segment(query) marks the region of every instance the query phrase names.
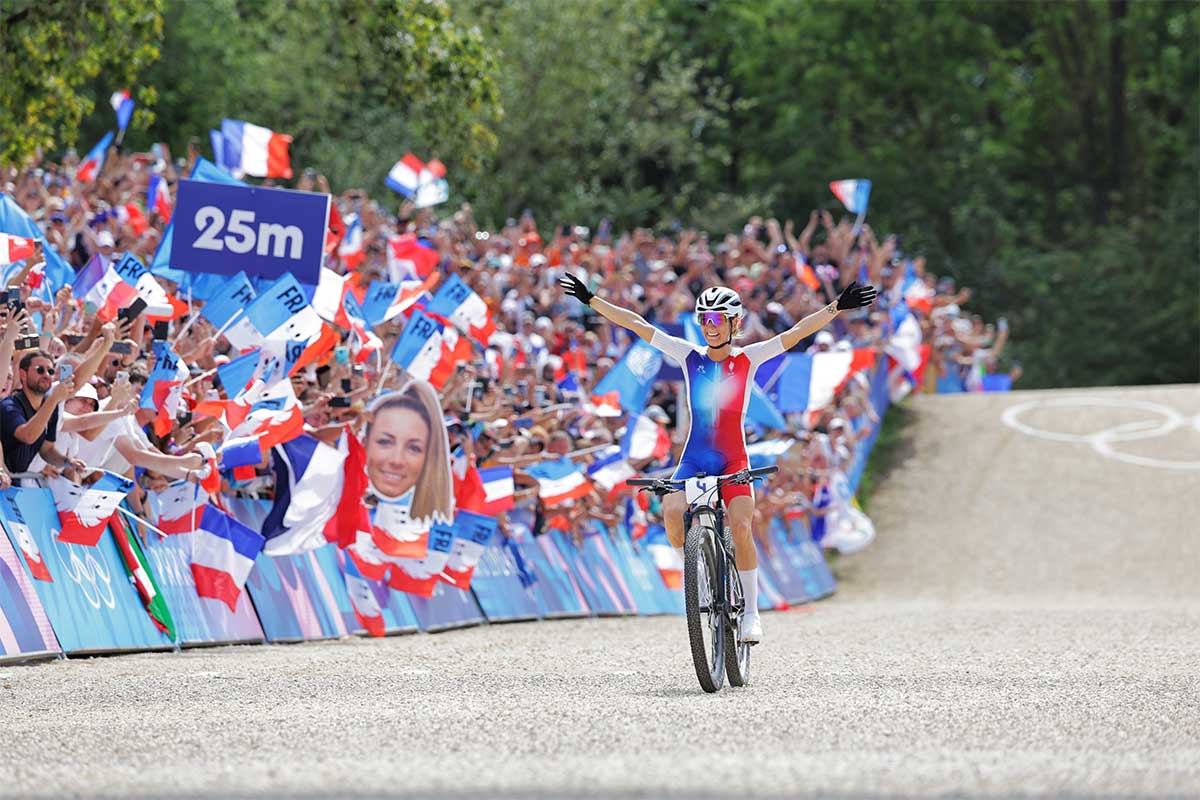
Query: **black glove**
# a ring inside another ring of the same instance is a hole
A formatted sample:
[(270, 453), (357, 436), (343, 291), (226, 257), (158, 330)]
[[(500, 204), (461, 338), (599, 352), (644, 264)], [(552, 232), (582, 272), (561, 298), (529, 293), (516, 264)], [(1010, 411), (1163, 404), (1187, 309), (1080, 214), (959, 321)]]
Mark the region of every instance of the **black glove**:
[(587, 289), (585, 284), (581, 281), (573, 274), (569, 272), (565, 272), (558, 282), (567, 295), (573, 296), (585, 305), (589, 305), (591, 300), (595, 295)]
[(868, 306), (874, 302), (877, 293), (875, 288), (870, 284), (860, 287), (855, 281), (845, 288), (838, 298), (836, 307), (838, 311), (853, 309)]

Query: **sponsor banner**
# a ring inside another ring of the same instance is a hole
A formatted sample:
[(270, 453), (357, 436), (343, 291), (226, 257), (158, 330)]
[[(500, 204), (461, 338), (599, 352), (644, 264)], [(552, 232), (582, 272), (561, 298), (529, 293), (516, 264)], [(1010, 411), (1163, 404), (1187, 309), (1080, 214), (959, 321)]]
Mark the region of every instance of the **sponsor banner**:
[(12, 488), (4, 491), (0, 504), (8, 521), (18, 516), (28, 528), (51, 580), (36, 580), (32, 583), (63, 651), (69, 654), (97, 653), (130, 650), (173, 649), (173, 645), (151, 620), (134, 588), (127, 579), (124, 566), (110, 532), (107, 527), (95, 546), (61, 543), (59, 539), (61, 528), (53, 496), (48, 489)]
[(4, 498), (0, 498), (0, 520), (8, 536), (0, 535), (0, 662), (54, 656), (61, 653), (56, 636), (33, 586), (28, 569), (15, 548), (13, 541), (26, 533), (17, 533), (14, 529), (20, 522), (12, 523), (4, 512)]
[[(355, 616), (333, 543), (296, 554), (276, 556), (258, 555), (246, 584), (267, 640), (275, 643), (334, 638), (364, 631)], [(228, 503), (233, 516), (249, 527), (259, 531), (270, 507), (269, 501), (233, 497)]]
[[(534, 620), (540, 618), (539, 605), (533, 589), (534, 583), (527, 587), (523, 585), (520, 570), (500, 536), (496, 536), (484, 549), (472, 577), (471, 586), (480, 607), (490, 622)], [(532, 577), (527, 565), (527, 580)]]
[(592, 564), (585, 560), (583, 549), (576, 546), (569, 535), (555, 528), (540, 538), (553, 537), (553, 542), (570, 571), (575, 582), (585, 599), (588, 607), (598, 616), (618, 616), (623, 613), (612, 594), (606, 591), (595, 576)]
[(169, 264), (183, 271), (213, 273), (233, 276), (241, 272), (273, 280), (291, 272), (301, 283), (316, 284), (323, 259), (330, 198), (324, 194), (272, 188), (181, 180), (178, 185)]
[(624, 573), (628, 587), (633, 594), (635, 603), (641, 614), (650, 615), (682, 613), (682, 593), (667, 590), (647, 550), (639, 547), (626, 536), (619, 533), (610, 539), (609, 543), (619, 565)]
[[(759, 568), (758, 573), (759, 591), (758, 596), (758, 604), (760, 611), (771, 610), (785, 610), (789, 608), (789, 604), (777, 585), (771, 571)], [(760, 567), (764, 563), (760, 561)]]
[(249, 597), (245, 591), (241, 592), (237, 601), (236, 612), (231, 612), (226, 604), (217, 599), (198, 596), (191, 568), (192, 539), (195, 533), (176, 534), (164, 538), (149, 531), (141, 541), (148, 564), (172, 614), (182, 646), (239, 643), (258, 643), (264, 641), (263, 629)]
[(533, 513), (530, 508), (514, 508), (508, 512), (510, 534), (528, 569), (535, 578), (532, 588), (540, 616), (544, 618), (556, 618), (590, 616), (591, 612), (583, 595), (561, 555), (548, 536), (532, 537)]
[(415, 595), (407, 596), (419, 623), (422, 631), (430, 632), (477, 625), (485, 622), (484, 616), (472, 593), (451, 587), (440, 580), (435, 586), (432, 597), (426, 598)]
[(612, 552), (609, 536), (602, 526), (596, 524), (588, 525), (588, 530), (584, 537), (582, 551), (583, 561), (592, 571), (593, 576), (603, 592), (610, 598), (618, 613), (622, 615), (635, 615), (639, 612), (631, 592)]
[(836, 589), (836, 581), (829, 568), (822, 550), (812, 539), (808, 528), (802, 519), (797, 518), (790, 521), (790, 530), (785, 531), (781, 524), (777, 523), (771, 532), (772, 542), (776, 544), (785, 556), (793, 573), (799, 576), (806, 596), (805, 602), (811, 602), (831, 595)]

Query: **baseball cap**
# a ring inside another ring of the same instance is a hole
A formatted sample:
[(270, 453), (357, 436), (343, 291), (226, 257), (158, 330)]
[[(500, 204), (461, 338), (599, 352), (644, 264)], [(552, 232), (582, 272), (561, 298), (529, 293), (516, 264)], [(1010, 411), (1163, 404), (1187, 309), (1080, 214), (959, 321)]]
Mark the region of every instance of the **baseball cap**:
[(115, 247), (115, 243), (114, 238), (111, 232), (103, 229), (97, 236), (97, 245), (100, 247)]
[(835, 340), (833, 334), (825, 329), (817, 333), (815, 340), (815, 344), (822, 345), (833, 345)]

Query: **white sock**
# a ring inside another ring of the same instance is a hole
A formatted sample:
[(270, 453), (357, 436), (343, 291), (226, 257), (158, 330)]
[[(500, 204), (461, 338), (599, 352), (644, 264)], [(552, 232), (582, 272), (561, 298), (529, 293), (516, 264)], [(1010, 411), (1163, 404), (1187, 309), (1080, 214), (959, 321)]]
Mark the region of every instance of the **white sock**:
[(674, 547), (674, 549), (680, 557), (681, 562), (685, 561), (685, 551), (684, 547)]
[(759, 614), (758, 603), (758, 597), (757, 568), (748, 570), (738, 570), (738, 574), (741, 581), (745, 605), (744, 617), (749, 618), (757, 618)]

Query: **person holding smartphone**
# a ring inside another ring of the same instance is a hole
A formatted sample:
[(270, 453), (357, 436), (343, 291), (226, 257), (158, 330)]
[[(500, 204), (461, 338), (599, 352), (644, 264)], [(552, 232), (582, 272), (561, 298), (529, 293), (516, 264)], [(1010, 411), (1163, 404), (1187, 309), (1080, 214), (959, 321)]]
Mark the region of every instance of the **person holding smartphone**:
[(55, 373), (52, 360), (44, 351), (36, 350), (25, 354), (18, 363), (23, 389), (0, 401), (0, 442), (2, 446), (5, 467), (10, 474), (26, 472), (36, 456), (40, 455), (47, 464), (47, 473), (54, 476), (60, 468), (79, 470), (87, 468), (81, 460), (66, 457), (55, 448), (58, 425), (58, 405), (75, 394), (75, 377), (53, 383)]

